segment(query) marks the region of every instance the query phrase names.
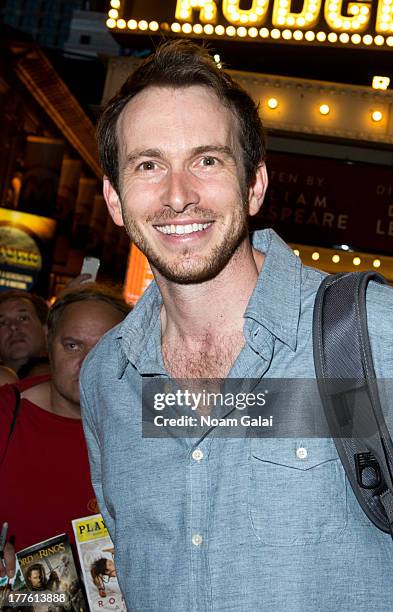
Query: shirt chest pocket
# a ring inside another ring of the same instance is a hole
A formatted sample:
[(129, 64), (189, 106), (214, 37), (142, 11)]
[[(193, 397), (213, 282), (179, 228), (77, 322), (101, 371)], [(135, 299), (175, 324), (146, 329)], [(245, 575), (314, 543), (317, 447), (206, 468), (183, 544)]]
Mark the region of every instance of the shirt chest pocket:
[(264, 544), (275, 546), (308, 545), (340, 537), (345, 529), (347, 518), (347, 507), (345, 473), (331, 439), (311, 439), (300, 441), (289, 439), (255, 439), (250, 440), (250, 461), (248, 495), (249, 516), (254, 534)]

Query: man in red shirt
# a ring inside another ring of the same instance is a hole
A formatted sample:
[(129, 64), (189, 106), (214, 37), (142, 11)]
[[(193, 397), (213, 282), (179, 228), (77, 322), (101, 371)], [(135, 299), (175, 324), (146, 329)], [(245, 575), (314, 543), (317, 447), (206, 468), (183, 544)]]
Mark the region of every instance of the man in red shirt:
[[(69, 292), (52, 307), (48, 320), (48, 345), (52, 377), (42, 376), (22, 380), (16, 385), (6, 385), (0, 389), (0, 481), (1, 485), (0, 506), (0, 524), (5, 521), (9, 523), (8, 535), (16, 551), (66, 531), (73, 542), (71, 519), (96, 513), (98, 510), (90, 479), (90, 471), (80, 415), (79, 394), (79, 373), (84, 358), (105, 332), (123, 320), (130, 309), (123, 301), (108, 290), (89, 285), (81, 289)], [(16, 405), (19, 401), (19, 410), (12, 429)], [(12, 555), (6, 556), (6, 565), (9, 570)], [(0, 562), (0, 575), (5, 573)]]

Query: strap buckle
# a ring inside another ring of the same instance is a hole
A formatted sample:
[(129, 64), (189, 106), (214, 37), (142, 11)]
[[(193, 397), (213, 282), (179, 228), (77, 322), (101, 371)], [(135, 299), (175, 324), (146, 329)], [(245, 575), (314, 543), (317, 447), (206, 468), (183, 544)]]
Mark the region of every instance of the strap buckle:
[(356, 471), (357, 481), (360, 487), (364, 489), (376, 489), (381, 486), (383, 480), (381, 470), (378, 461), (371, 452), (365, 452), (363, 453), (358, 453), (354, 455)]

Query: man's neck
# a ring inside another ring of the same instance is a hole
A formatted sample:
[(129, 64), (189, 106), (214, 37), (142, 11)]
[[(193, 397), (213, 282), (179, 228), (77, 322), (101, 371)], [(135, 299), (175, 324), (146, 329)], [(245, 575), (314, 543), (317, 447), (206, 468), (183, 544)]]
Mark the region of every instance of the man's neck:
[(45, 381), (22, 392), (21, 396), (35, 404), (44, 410), (60, 416), (79, 419), (81, 418), (80, 409), (80, 405), (71, 402), (59, 394), (50, 381)]
[(218, 276), (208, 281), (192, 285), (176, 284), (165, 279), (157, 273), (156, 279), (163, 298), (163, 306), (161, 316), (163, 342), (171, 344), (179, 340), (191, 349), (201, 343), (214, 342), (215, 336), (241, 332), (243, 328), (243, 316), (249, 300), (255, 287), (264, 258), (263, 254), (253, 249), (248, 241), (242, 245)]
[(21, 367), (27, 363), (29, 359), (23, 358), (21, 359), (9, 359), (4, 361), (3, 364), (4, 365), (9, 368), (13, 370), (17, 373)]
[(40, 349), (42, 350), (36, 352), (33, 356), (27, 357), (23, 357), (19, 359), (12, 359), (4, 360), (3, 366), (4, 365), (14, 370), (17, 374), (21, 367), (29, 363), (30, 359), (31, 360), (42, 358), (47, 356), (47, 352), (45, 348)]
[(81, 419), (81, 415), (80, 404), (73, 402), (59, 393), (51, 382), (50, 388), (51, 408), (51, 412), (60, 416), (72, 418)]

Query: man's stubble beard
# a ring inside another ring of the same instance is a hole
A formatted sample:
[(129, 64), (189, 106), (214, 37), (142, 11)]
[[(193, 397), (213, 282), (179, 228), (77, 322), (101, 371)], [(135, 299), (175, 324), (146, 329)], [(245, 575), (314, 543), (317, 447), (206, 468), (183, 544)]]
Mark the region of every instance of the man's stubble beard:
[(59, 383), (55, 375), (51, 380), (51, 396), (53, 399), (53, 391), (57, 392), (57, 396), (64, 402), (66, 402), (69, 408), (80, 410), (80, 401), (79, 388), (73, 389), (72, 385), (68, 387), (64, 385), (64, 381), (62, 379)]
[(68, 406), (74, 409), (80, 409), (80, 398), (78, 390), (74, 392), (73, 389), (68, 390), (61, 386), (57, 384), (53, 383), (53, 385), (57, 393), (61, 398), (67, 402)]
[[(178, 255), (175, 261), (168, 263), (154, 251), (153, 247), (148, 242), (133, 219), (122, 206), (124, 226), (131, 240), (147, 258), (150, 265), (156, 269), (163, 277), (172, 282), (180, 284), (195, 284), (205, 282), (215, 277), (222, 271), (241, 244), (248, 237), (248, 218), (245, 203), (239, 203), (234, 212), (231, 225), (227, 227), (218, 244), (214, 246), (209, 254), (197, 259), (195, 250), (185, 247)], [(164, 219), (156, 218), (155, 223), (162, 223)], [(220, 222), (220, 217), (216, 217), (214, 223)], [(173, 212), (170, 218), (173, 219)]]

